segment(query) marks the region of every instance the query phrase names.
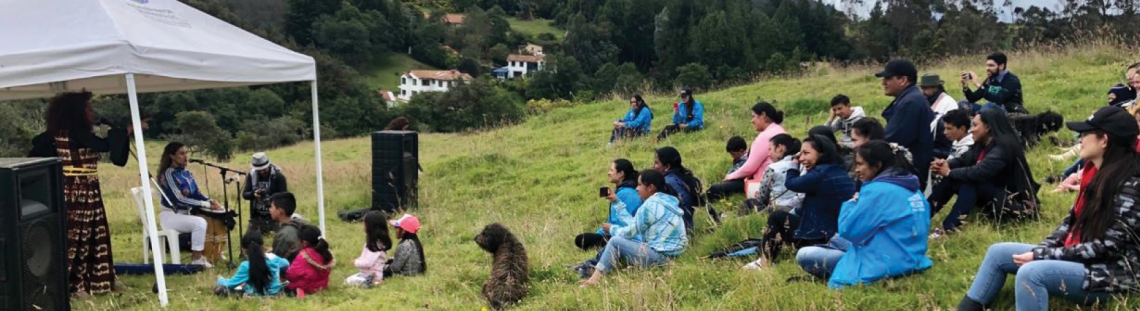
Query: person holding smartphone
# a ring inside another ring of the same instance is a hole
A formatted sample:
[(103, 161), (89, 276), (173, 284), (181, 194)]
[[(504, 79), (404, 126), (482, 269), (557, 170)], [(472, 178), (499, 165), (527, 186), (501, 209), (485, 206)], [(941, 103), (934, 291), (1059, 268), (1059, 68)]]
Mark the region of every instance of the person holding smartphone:
[[(627, 226), (633, 223), (634, 216), (643, 203), (636, 190), (639, 173), (628, 159), (617, 159), (611, 163), (608, 173), (609, 181), (615, 185), (614, 190), (609, 187), (603, 187), (599, 189), (599, 196), (609, 202), (609, 212), (606, 224), (617, 226)], [(611, 237), (600, 227), (596, 232), (582, 233), (575, 237), (575, 245), (582, 250), (587, 250), (604, 247)], [(589, 277), (593, 266), (597, 264), (597, 255), (593, 258), (577, 266), (576, 270), (585, 277)], [(640, 240), (637, 236), (633, 240)]]
[[(994, 53), (987, 56), (986, 61), (987, 68), (986, 70), (987, 76), (983, 82), (979, 84), (977, 75), (970, 71), (962, 72), (961, 83), (967, 101), (972, 108), (974, 113), (987, 108), (1000, 108), (1009, 113), (1029, 113), (1023, 106), (1022, 86), (1019, 78), (1008, 70), (1007, 65), (1008, 57), (1002, 53)], [(984, 98), (988, 103), (982, 106), (975, 103)]]

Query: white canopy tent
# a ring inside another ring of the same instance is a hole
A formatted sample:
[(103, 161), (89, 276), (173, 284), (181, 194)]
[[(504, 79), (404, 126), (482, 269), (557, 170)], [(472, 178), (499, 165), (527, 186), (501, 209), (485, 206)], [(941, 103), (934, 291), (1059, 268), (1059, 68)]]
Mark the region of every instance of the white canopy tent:
[[(0, 0), (0, 100), (47, 98), (61, 92), (86, 90), (99, 94), (128, 94), (134, 129), (134, 142), (138, 156), (140, 185), (148, 199), (146, 204), (150, 236), (157, 236), (152, 189), (148, 180), (148, 164), (143, 141), (137, 93), (174, 91), (302, 81), (311, 81), (317, 192), (320, 229), (325, 230), (325, 220), (319, 119), (315, 62), (311, 57), (289, 50), (174, 0)], [(160, 302), (166, 307), (168, 299), (162, 267), (164, 252), (153, 252)], [(150, 239), (152, 249), (162, 249), (157, 239)]]

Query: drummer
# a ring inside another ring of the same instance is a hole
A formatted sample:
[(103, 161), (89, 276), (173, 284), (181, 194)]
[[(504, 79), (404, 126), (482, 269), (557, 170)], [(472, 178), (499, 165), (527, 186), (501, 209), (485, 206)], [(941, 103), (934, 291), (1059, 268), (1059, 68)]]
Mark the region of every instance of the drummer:
[(200, 265), (206, 268), (214, 267), (204, 255), (206, 247), (207, 222), (204, 218), (190, 215), (192, 210), (204, 210), (221, 211), (222, 207), (215, 201), (210, 199), (200, 192), (193, 176), (186, 168), (189, 161), (185, 145), (178, 142), (170, 142), (164, 149), (158, 170), (160, 174), (158, 182), (164, 195), (161, 203), (163, 208), (159, 215), (159, 220), (163, 229), (176, 231), (180, 233), (191, 233), (191, 249), (193, 256), (190, 265)]

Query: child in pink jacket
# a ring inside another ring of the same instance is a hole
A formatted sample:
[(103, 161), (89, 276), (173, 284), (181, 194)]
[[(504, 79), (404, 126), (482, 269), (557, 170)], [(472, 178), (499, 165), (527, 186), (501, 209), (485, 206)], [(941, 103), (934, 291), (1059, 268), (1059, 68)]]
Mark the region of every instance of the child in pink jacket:
[(388, 225), (384, 216), (379, 211), (370, 211), (364, 217), (364, 224), (366, 236), (366, 242), (360, 256), (354, 260), (354, 264), (358, 268), (360, 272), (350, 276), (345, 279), (345, 284), (350, 286), (370, 288), (371, 286), (381, 284), (383, 280), (383, 272), (387, 260), (386, 251), (390, 249), (392, 244), (388, 229)]
[(328, 244), (321, 235), (321, 231), (317, 228), (312, 226), (306, 226), (299, 233), (301, 249), (288, 268), (285, 277), (289, 283), (286, 287), (287, 293), (294, 294), (299, 298), (304, 298), (304, 295), (314, 293), (327, 287), (331, 270), (335, 263), (333, 256), (329, 250)]

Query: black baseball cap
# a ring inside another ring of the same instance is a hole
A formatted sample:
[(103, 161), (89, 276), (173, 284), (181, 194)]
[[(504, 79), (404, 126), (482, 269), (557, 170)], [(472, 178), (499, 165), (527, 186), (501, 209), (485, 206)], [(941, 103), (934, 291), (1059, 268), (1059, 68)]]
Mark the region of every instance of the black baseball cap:
[(917, 75), (917, 70), (914, 64), (910, 61), (906, 59), (895, 59), (888, 62), (885, 66), (884, 70), (874, 75), (880, 78), (886, 77), (903, 76), (909, 77), (913, 80)]
[(688, 88), (685, 88), (681, 90), (680, 95), (681, 97), (690, 96), (691, 98), (692, 94), (692, 90)]
[(1132, 116), (1124, 108), (1113, 106), (1106, 106), (1099, 109), (1089, 118), (1083, 121), (1079, 121), (1067, 122), (1067, 127), (1071, 130), (1080, 133), (1096, 130), (1100, 130), (1106, 132), (1111, 135), (1121, 137), (1135, 137), (1140, 135), (1140, 127)]

